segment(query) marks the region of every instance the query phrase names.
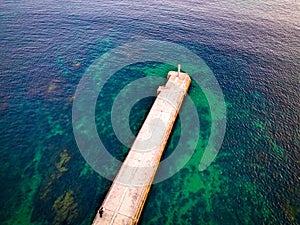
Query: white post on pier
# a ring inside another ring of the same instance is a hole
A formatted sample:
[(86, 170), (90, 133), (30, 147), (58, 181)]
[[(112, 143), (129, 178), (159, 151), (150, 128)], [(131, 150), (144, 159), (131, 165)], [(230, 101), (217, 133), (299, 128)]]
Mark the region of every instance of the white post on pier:
[(181, 76), (180, 75), (180, 64), (178, 64), (178, 72), (177, 77)]

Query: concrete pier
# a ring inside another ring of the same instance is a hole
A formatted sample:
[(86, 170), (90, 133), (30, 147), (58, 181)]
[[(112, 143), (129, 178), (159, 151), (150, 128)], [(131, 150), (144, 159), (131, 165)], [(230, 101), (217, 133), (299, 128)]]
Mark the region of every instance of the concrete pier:
[(134, 142), (116, 177), (99, 210), (103, 207), (104, 211), (101, 218), (98, 212), (94, 219), (92, 225), (105, 225), (103, 224), (126, 225), (137, 224), (160, 161), (164, 149), (179, 111), (184, 98), (187, 93), (191, 80), (188, 74), (180, 72), (180, 65), (178, 71), (170, 71), (168, 74), (168, 80), (165, 86), (160, 86), (157, 91), (157, 97)]

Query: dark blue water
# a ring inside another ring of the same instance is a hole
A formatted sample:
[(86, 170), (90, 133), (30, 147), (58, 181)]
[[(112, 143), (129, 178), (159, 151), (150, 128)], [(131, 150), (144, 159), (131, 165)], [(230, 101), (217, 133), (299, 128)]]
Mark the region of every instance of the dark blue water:
[[(300, 114), (299, 76), (300, 72), (300, 25), (299, 2), (278, 0), (272, 1), (187, 1), (183, 2), (163, 1), (82, 1), (77, 0), (59, 1), (20, 1), (5, 1), (0, 4), (0, 122), (1, 129), (0, 144), (1, 155), (0, 160), (0, 220), (2, 224), (90, 224), (111, 183), (92, 170), (82, 157), (74, 139), (72, 127), (72, 103), (77, 85), (87, 68), (104, 53), (127, 42), (151, 39), (169, 41), (186, 47), (203, 59), (214, 73), (223, 91), (227, 108), (227, 126), (225, 139), (215, 162), (204, 172), (197, 171), (200, 156), (210, 132), (209, 108), (204, 96), (192, 85), (190, 95), (195, 99), (204, 99), (197, 103), (200, 119), (202, 140), (198, 144), (195, 155), (181, 171), (166, 181), (153, 185), (139, 224), (300, 224), (299, 152)], [(98, 131), (106, 144), (111, 148), (117, 158), (122, 159), (128, 150), (118, 143), (111, 130), (101, 133), (102, 127), (109, 127), (110, 101), (131, 78), (153, 74), (164, 77), (172, 67), (151, 62), (134, 65), (127, 69), (123, 81), (118, 81), (118, 74), (114, 75), (117, 89), (106, 91), (108, 98), (98, 103), (97, 114)], [(137, 131), (152, 101), (146, 100), (136, 105), (136, 114), (131, 115), (131, 125), (133, 130)], [(167, 150), (168, 155), (176, 143), (178, 124)]]

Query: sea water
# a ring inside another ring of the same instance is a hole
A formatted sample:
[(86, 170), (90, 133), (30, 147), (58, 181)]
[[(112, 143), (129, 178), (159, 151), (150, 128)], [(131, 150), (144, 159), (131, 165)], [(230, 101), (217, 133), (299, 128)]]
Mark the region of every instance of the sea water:
[[(1, 156), (0, 161), (0, 218), (1, 224), (90, 224), (111, 183), (93, 170), (81, 155), (74, 138), (72, 126), (72, 105), (76, 88), (88, 67), (106, 52), (128, 42), (148, 40), (168, 41), (185, 47), (203, 59), (215, 76), (224, 94), (227, 114), (226, 134), (217, 158), (206, 170), (199, 172), (198, 166), (211, 132), (211, 114), (209, 104), (201, 89), (193, 82), (189, 93), (197, 108), (201, 128), (199, 141), (191, 159), (180, 171), (170, 178), (151, 187), (139, 224), (300, 224), (299, 169), (299, 132), (300, 121), (299, 102), (300, 10), (299, 0), (250, 1), (234, 0), (221, 1), (189, 0), (184, 2), (167, 0), (163, 1), (116, 1), (76, 0), (54, 1), (19, 1), (3, 1), (0, 5), (0, 124), (1, 128), (0, 143)], [(168, 71), (176, 68), (160, 62), (142, 62), (128, 66), (114, 74), (103, 89), (97, 102), (95, 119), (99, 136), (106, 147), (116, 159), (123, 160), (128, 150), (115, 136), (110, 119), (113, 101), (122, 88), (138, 78), (152, 76), (165, 77)], [(154, 99), (150, 97), (139, 101), (130, 112), (130, 129), (137, 133)], [(181, 123), (177, 120), (163, 158), (167, 158), (172, 152), (179, 140)]]

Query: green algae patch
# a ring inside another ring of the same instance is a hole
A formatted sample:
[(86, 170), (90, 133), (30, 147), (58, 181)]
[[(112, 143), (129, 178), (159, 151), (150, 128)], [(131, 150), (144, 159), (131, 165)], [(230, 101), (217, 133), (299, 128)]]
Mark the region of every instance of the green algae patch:
[(276, 144), (276, 143), (273, 142), (272, 144), (273, 146), (273, 151), (282, 158), (285, 157), (286, 153), (285, 154), (285, 149), (284, 149)]
[(50, 175), (50, 178), (45, 187), (44, 190), (40, 196), (40, 199), (45, 199), (51, 191), (53, 182), (61, 177), (63, 174), (64, 173), (68, 171), (68, 169), (67, 165), (71, 158), (68, 153), (67, 149), (65, 149), (59, 154), (59, 158), (55, 164), (55, 166), (56, 170)]
[(60, 135), (60, 136), (64, 134), (63, 128), (62, 128), (61, 124), (57, 123), (57, 119), (50, 115), (48, 115), (47, 118), (48, 122), (48, 126), (49, 126), (51, 130), (47, 136), (47, 139), (50, 139), (55, 136)]
[(254, 126), (262, 131), (266, 130), (266, 125), (262, 122), (259, 120), (254, 120), (253, 125), (254, 123)]
[(55, 201), (52, 207), (53, 212), (54, 210), (55, 216), (53, 224), (71, 224), (71, 223), (78, 215), (77, 203), (75, 202), (74, 193), (73, 191), (69, 191), (64, 194), (58, 197)]
[(71, 157), (69, 155), (66, 149), (64, 149), (63, 152), (60, 153), (60, 159), (58, 163), (55, 163), (55, 166), (57, 170), (61, 173), (63, 173), (69, 170), (68, 169), (66, 166), (66, 165), (69, 161)]
[(79, 177), (85, 176), (89, 174), (89, 173), (93, 173), (94, 171), (89, 165), (88, 163), (85, 163), (82, 170), (81, 171)]
[[(265, 123), (259, 120), (254, 120), (253, 122), (253, 126), (259, 131), (255, 132), (257, 140), (267, 140), (271, 149), (272, 149), (274, 153), (280, 157), (283, 160), (286, 155), (286, 150), (278, 145), (273, 139), (272, 136), (271, 132), (268, 129), (268, 124)], [(262, 134), (264, 135), (261, 135)]]

